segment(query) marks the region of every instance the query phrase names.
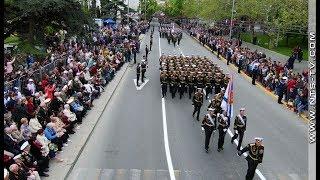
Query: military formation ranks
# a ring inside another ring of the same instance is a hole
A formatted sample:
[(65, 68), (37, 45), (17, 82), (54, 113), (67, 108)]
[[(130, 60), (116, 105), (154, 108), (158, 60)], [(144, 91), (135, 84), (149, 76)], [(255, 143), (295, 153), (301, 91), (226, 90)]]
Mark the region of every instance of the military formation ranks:
[(205, 56), (204, 57), (196, 56), (185, 56), (167, 55), (169, 56), (162, 55), (159, 60), (160, 66), (160, 79), (163, 97), (166, 96), (167, 91), (168, 87), (173, 99), (178, 92), (181, 100), (185, 93), (189, 95), (189, 100), (195, 92), (199, 88), (204, 89), (206, 99), (208, 98), (208, 94), (212, 94), (213, 90), (220, 93), (220, 88), (226, 88), (229, 79), (225, 75), (220, 67), (213, 63), (210, 59)]
[(176, 46), (176, 42), (179, 46), (182, 38), (182, 31), (178, 26), (173, 23), (169, 23), (167, 24), (161, 23), (159, 29), (160, 38), (166, 38), (169, 45), (172, 42), (173, 45)]

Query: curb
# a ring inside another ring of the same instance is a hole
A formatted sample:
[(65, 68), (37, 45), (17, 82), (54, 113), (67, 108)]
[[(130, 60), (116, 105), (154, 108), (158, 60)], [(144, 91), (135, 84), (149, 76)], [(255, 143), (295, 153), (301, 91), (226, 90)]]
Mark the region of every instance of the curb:
[(72, 171), (75, 165), (84, 149), (84, 148), (87, 144), (87, 143), (91, 137), (98, 123), (100, 122), (101, 118), (101, 117), (107, 106), (112, 97), (113, 97), (114, 93), (118, 87), (124, 76), (127, 71), (129, 65), (130, 64), (126, 65), (126, 68), (123, 73), (119, 81), (116, 86), (112, 92), (110, 97), (107, 101), (97, 120), (89, 134), (89, 135), (85, 142), (78, 153), (74, 161), (68, 171), (64, 178), (64, 180), (68, 180), (67, 179)]
[[(266, 95), (270, 96), (275, 99), (277, 99), (277, 96), (271, 92), (267, 90), (264, 86), (262, 86), (260, 82), (256, 82), (256, 86), (262, 90)], [(301, 114), (300, 117), (302, 118), (303, 122), (308, 123), (309, 123), (309, 120), (307, 116), (303, 114)], [(241, 73), (241, 77), (242, 76), (249, 81), (252, 79), (246, 74), (244, 73)], [(212, 53), (216, 55), (218, 54), (216, 52), (212, 52), (212, 50), (206, 45), (203, 46)], [(230, 63), (231, 66), (233, 70), (237, 70), (237, 67), (233, 64)], [(188, 35), (191, 37), (199, 43), (201, 42), (196, 38), (192, 36)], [(284, 107), (287, 109), (289, 109), (286, 107), (287, 103), (285, 102), (281, 105)], [(226, 64), (227, 60), (223, 57), (222, 56), (220, 57)], [(291, 109), (290, 111), (292, 112)]]

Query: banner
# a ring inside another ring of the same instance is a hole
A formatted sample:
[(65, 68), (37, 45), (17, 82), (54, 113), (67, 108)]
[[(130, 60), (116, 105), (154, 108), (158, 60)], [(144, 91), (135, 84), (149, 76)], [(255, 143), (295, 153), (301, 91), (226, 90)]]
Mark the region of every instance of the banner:
[(232, 75), (229, 82), (223, 98), (221, 105), (222, 110), (226, 111), (227, 112), (227, 116), (231, 119), (233, 116), (233, 99), (234, 95), (233, 88), (233, 75)]

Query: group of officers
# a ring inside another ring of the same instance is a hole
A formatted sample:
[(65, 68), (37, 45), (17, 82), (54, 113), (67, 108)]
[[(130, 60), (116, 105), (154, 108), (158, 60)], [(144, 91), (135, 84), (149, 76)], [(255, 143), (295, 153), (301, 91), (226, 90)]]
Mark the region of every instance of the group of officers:
[(169, 23), (171, 24), (160, 24), (159, 30), (160, 38), (166, 38), (168, 42), (168, 44), (173, 43), (173, 44), (175, 48), (176, 44), (180, 45), (180, 42), (182, 38), (182, 30), (180, 28), (176, 28), (173, 23)]
[[(166, 97), (168, 87), (173, 99), (178, 90), (181, 99), (184, 94), (188, 92), (190, 100), (192, 96), (192, 103), (194, 108), (192, 116), (193, 116), (197, 113), (196, 121), (199, 121), (200, 112), (204, 99), (208, 99), (208, 94), (213, 94), (212, 98), (209, 102), (207, 109), (208, 113), (203, 118), (201, 125), (205, 133), (205, 151), (209, 153), (209, 145), (211, 136), (217, 129), (219, 134), (218, 141), (218, 152), (223, 150), (225, 135), (230, 125), (230, 119), (227, 115), (226, 111), (222, 110), (221, 106), (226, 88), (230, 79), (228, 75), (223, 73), (223, 70), (206, 57), (194, 56), (195, 55), (190, 56), (162, 55), (159, 60), (160, 64), (160, 80), (162, 93), (162, 97)], [(264, 147), (261, 143), (263, 139), (259, 137), (255, 138), (255, 143), (249, 144), (241, 150), (242, 142), (247, 125), (247, 118), (245, 114), (245, 109), (241, 108), (239, 113), (234, 120), (234, 134), (231, 140), (232, 145), (237, 138), (238, 142), (237, 148), (239, 156), (248, 151), (248, 155), (246, 158), (248, 162), (248, 168), (246, 176), (246, 180), (252, 180), (254, 176), (255, 170), (258, 164), (262, 162)]]

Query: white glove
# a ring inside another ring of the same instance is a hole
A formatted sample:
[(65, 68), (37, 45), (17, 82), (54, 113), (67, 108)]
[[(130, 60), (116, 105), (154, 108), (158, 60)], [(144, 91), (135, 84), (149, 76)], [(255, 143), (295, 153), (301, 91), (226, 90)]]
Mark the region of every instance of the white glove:
[(226, 132), (227, 130), (228, 129), (223, 129), (223, 132)]
[(238, 130), (235, 130), (234, 133), (237, 134), (238, 134)]

